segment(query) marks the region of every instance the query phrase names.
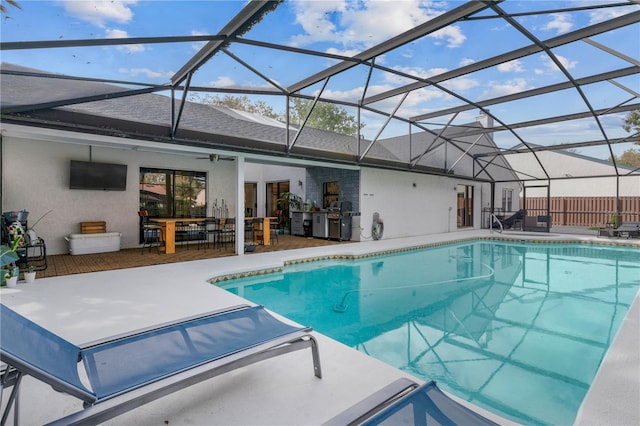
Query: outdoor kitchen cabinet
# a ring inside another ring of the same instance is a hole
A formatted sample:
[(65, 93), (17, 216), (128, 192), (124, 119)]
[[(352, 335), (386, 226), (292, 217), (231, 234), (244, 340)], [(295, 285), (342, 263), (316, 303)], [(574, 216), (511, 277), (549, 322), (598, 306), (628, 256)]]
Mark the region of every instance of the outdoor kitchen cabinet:
[(312, 225), (312, 233), (313, 237), (317, 238), (321, 238), (328, 239), (328, 234), (327, 211), (317, 211), (312, 213), (313, 220)]
[(304, 227), (304, 221), (307, 220), (311, 221), (313, 215), (309, 212), (297, 211), (293, 211), (291, 221), (291, 234), (297, 236), (305, 236)]

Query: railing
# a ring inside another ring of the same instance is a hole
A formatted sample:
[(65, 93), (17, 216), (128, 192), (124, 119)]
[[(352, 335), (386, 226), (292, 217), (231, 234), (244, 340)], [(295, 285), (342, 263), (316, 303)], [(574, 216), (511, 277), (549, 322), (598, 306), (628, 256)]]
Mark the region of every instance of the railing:
[[(504, 231), (502, 222), (501, 221), (496, 215), (495, 213), (491, 213), (491, 217), (494, 221), (498, 222), (500, 230), (499, 233), (501, 233)], [(490, 225), (490, 233), (493, 233), (493, 221)]]

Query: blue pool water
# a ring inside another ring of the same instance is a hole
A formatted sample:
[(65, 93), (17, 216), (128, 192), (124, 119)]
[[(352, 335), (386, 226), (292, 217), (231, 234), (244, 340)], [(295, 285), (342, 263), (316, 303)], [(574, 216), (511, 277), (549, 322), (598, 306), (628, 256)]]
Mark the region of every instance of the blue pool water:
[(525, 424), (571, 425), (599, 366), (640, 287), (640, 250), (607, 246), (567, 244), (534, 244), (475, 241), (358, 260), (310, 262), (287, 267), (280, 273), (224, 282), (221, 287), (290, 318), (424, 380), (434, 380), (445, 390), (503, 416)]

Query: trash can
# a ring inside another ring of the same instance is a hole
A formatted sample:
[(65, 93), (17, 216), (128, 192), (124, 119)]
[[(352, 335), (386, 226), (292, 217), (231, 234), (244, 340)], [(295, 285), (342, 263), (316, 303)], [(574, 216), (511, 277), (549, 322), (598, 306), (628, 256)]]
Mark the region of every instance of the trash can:
[(305, 219), (303, 222), (304, 237), (311, 237), (312, 235), (312, 220), (310, 219)]

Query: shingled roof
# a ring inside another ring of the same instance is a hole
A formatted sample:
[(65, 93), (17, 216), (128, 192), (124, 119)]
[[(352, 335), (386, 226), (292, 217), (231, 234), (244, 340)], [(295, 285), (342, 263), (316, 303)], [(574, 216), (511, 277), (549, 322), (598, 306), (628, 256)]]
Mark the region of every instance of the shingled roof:
[[(240, 151), (281, 151), (284, 155), (287, 144), (287, 131), (285, 123), (241, 111), (194, 102), (186, 102), (178, 130), (174, 137), (170, 136), (172, 118), (171, 97), (155, 93), (143, 93), (135, 96), (115, 97), (111, 95), (126, 92), (128, 88), (113, 84), (67, 79), (60, 75), (49, 74), (43, 71), (2, 63), (2, 70), (18, 72), (4, 75), (1, 81), (3, 108), (19, 105), (55, 103), (61, 100), (104, 96), (105, 99), (76, 103), (31, 111), (20, 111), (21, 118), (45, 120), (49, 126), (75, 125), (80, 130), (118, 135), (125, 131), (141, 138), (216, 148), (222, 148)], [(357, 138), (305, 126), (296, 143), (297, 151), (309, 153), (321, 151), (335, 158), (354, 159), (359, 151)], [(398, 161), (397, 157), (380, 144), (376, 144), (371, 151), (371, 157), (392, 161)], [(290, 125), (289, 140), (293, 140), (299, 130), (299, 126)], [(174, 100), (175, 111), (179, 108), (179, 100)], [(33, 78), (30, 73), (40, 76)], [(369, 142), (361, 141), (361, 145)]]

